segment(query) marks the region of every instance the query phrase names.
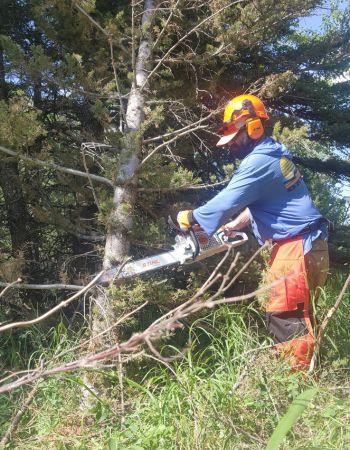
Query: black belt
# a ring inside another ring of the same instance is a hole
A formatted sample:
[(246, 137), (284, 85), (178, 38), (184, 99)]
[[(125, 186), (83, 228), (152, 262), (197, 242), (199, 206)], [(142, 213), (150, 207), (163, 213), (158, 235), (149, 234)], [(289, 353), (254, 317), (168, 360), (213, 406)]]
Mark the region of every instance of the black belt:
[(296, 238), (304, 234), (310, 233), (317, 230), (320, 230), (320, 227), (324, 224), (326, 224), (329, 229), (332, 225), (330, 221), (324, 218), (321, 218), (316, 221), (307, 225), (307, 226), (300, 231), (297, 235), (293, 236), (283, 239), (276, 240), (272, 240), (272, 244), (279, 243), (283, 243), (283, 241), (286, 241), (290, 239)]
[(326, 224), (328, 228), (329, 224), (329, 222), (327, 219), (323, 218), (320, 219), (310, 224), (308, 224), (303, 230), (302, 228), (301, 232), (297, 234), (305, 234), (318, 230), (320, 230), (321, 226), (325, 224)]

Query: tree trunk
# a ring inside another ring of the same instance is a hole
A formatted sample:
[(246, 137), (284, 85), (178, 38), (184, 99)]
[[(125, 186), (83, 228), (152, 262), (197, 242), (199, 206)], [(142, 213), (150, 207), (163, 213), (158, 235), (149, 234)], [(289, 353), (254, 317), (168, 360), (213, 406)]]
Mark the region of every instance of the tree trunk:
[[(142, 34), (135, 65), (135, 78), (130, 93), (126, 113), (126, 125), (125, 144), (120, 156), (120, 165), (113, 197), (113, 205), (108, 220), (106, 234), (106, 240), (103, 264), (103, 269), (108, 269), (112, 266), (122, 262), (128, 254), (130, 246), (129, 238), (133, 225), (133, 213), (136, 196), (136, 191), (134, 187), (136, 182), (136, 172), (139, 165), (139, 158), (141, 147), (141, 126), (143, 122), (143, 111), (146, 98), (145, 87), (150, 62), (152, 38), (150, 31), (154, 12), (154, 0), (145, 0), (142, 21)], [(100, 332), (112, 323), (114, 314), (106, 295), (99, 295), (96, 301), (96, 309), (93, 314), (92, 331), (93, 336)]]
[[(15, 256), (29, 256), (28, 253), (30, 246), (30, 235), (28, 231), (27, 222), (28, 217), (27, 212), (26, 203), (23, 195), (22, 186), (19, 174), (18, 162), (11, 159), (5, 156), (2, 156), (3, 159), (0, 164), (0, 186), (3, 193), (7, 215), (7, 219), (11, 238), (12, 248), (12, 254)], [(5, 78), (5, 72), (3, 52), (0, 46), (0, 100), (8, 101), (8, 89)]]

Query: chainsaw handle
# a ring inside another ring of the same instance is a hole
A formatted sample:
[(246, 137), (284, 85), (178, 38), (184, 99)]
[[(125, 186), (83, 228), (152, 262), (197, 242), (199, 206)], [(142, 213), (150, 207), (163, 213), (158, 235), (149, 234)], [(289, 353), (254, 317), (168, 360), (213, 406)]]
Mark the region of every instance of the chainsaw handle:
[(189, 230), (189, 234), (194, 244), (194, 248), (193, 259), (195, 259), (198, 255), (200, 251), (200, 248), (198, 240), (194, 231), (192, 227)]
[[(226, 245), (233, 247), (240, 245), (248, 241), (248, 237), (246, 233), (237, 231), (236, 233), (235, 231), (235, 235), (232, 239), (228, 236), (222, 231), (221, 231), (217, 233), (221, 241)], [(235, 239), (238, 237), (240, 239)]]

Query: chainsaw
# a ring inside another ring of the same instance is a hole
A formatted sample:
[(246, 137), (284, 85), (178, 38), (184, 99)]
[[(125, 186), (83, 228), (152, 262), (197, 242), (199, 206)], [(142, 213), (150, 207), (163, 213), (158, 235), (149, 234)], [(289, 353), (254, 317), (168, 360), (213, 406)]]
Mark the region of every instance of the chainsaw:
[(114, 280), (135, 277), (150, 272), (175, 265), (184, 265), (203, 260), (211, 256), (241, 245), (249, 240), (245, 232), (235, 232), (233, 237), (229, 237), (222, 231), (218, 231), (209, 237), (200, 226), (196, 225), (190, 228), (188, 232), (184, 232), (176, 226), (169, 216), (168, 222), (171, 229), (177, 233), (175, 237), (175, 243), (172, 250), (148, 257), (133, 261), (127, 262), (123, 265), (112, 267), (103, 274), (99, 281), (102, 285), (106, 285)]

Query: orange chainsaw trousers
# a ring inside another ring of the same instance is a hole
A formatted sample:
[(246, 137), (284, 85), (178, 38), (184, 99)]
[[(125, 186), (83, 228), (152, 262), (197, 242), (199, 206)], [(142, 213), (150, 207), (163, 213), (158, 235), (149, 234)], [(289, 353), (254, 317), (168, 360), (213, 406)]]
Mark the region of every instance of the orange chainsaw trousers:
[(314, 348), (314, 333), (312, 324), (311, 295), (313, 291), (316, 299), (318, 289), (324, 285), (329, 267), (328, 246), (326, 241), (318, 239), (313, 242), (312, 250), (305, 255), (303, 249), (303, 239), (301, 235), (290, 239), (274, 243), (267, 278), (268, 283), (281, 279), (276, 285), (271, 288), (266, 306), (266, 317), (267, 327), (273, 338), (277, 348), (291, 363), (293, 368), (308, 368), (312, 357)]

